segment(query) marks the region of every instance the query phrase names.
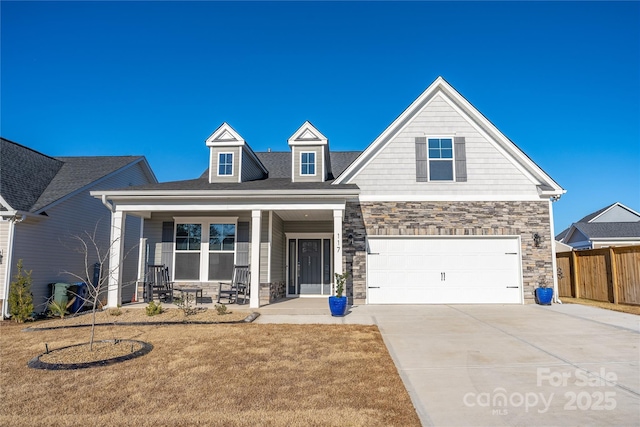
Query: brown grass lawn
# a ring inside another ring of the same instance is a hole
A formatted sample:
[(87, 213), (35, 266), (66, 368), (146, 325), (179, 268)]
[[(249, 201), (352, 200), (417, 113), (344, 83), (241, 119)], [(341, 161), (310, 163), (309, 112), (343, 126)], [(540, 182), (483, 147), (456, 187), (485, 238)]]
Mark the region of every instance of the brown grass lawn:
[(640, 315), (640, 306), (627, 305), (623, 304), (615, 304), (607, 302), (602, 302), (579, 298), (564, 297), (560, 297), (560, 299), (563, 303), (576, 304), (587, 305), (606, 309), (616, 311), (632, 314)]
[(150, 342), (155, 348), (146, 356), (111, 366), (71, 371), (46, 371), (27, 368), (27, 361), (45, 351), (44, 342), (52, 349), (88, 341), (88, 328), (23, 332), (24, 325), (0, 321), (0, 426), (87, 426), (92, 425), (123, 426), (292, 426), (321, 426), (330, 425), (353, 426), (420, 426), (419, 420), (376, 326), (350, 325), (285, 325), (253, 324), (106, 326), (98, 329), (96, 339), (134, 339)]

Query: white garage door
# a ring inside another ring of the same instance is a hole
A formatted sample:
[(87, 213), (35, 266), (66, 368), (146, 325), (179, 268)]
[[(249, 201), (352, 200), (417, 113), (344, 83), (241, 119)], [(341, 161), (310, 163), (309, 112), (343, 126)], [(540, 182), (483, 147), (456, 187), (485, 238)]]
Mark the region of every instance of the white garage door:
[(370, 304), (419, 304), (482, 303), (522, 303), (521, 259), (519, 241), (518, 237), (495, 238), (456, 238), (375, 237), (368, 239), (367, 272), (367, 299)]

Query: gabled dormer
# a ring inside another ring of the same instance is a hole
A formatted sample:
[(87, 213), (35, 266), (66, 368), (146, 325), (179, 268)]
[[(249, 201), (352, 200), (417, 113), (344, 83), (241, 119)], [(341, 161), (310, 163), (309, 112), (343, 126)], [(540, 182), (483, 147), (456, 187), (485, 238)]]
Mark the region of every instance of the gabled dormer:
[(331, 170), (328, 139), (320, 132), (307, 120), (287, 141), (291, 149), (292, 173), (291, 178), (293, 182), (323, 182), (330, 178)]
[(268, 172), (244, 139), (229, 125), (225, 122), (208, 137), (205, 143), (210, 150), (209, 173), (209, 183), (235, 182), (242, 182), (256, 180), (266, 178)]

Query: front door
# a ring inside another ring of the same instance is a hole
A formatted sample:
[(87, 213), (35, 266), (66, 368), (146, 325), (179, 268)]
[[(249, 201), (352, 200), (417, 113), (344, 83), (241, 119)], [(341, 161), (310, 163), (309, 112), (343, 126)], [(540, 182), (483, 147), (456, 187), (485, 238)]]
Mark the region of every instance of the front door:
[(322, 268), (321, 239), (298, 239), (298, 261), (299, 269), (298, 273), (299, 277), (299, 294), (304, 295), (308, 295), (321, 294), (322, 282), (321, 272)]
[(320, 238), (300, 238), (296, 239), (289, 239), (288, 245), (289, 249), (288, 260), (289, 258), (288, 291), (288, 295), (329, 295), (331, 291), (331, 240)]

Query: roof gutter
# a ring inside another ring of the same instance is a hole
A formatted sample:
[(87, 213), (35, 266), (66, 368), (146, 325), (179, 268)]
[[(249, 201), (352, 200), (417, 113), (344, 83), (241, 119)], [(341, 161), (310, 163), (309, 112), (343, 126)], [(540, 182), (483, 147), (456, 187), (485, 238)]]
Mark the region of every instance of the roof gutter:
[[(115, 209), (112, 203), (111, 203), (107, 200), (107, 196), (106, 194), (102, 194), (101, 199), (102, 203), (108, 208), (110, 212), (115, 212)], [(93, 193), (92, 191), (91, 193)]]
[(151, 190), (134, 191), (128, 190), (104, 191), (91, 191), (90, 194), (94, 197), (100, 197), (105, 205), (110, 209), (114, 207), (106, 200), (116, 198), (127, 199), (145, 197), (160, 197), (167, 199), (204, 198), (226, 199), (241, 198), (245, 199), (249, 197), (254, 198), (274, 197), (281, 198), (315, 197), (324, 198), (347, 197), (357, 197), (360, 193), (359, 189), (332, 189), (331, 191), (307, 189), (308, 190), (245, 190), (241, 191), (227, 190)]
[(566, 193), (566, 190), (561, 188), (557, 189), (549, 190), (545, 190), (540, 187), (542, 186), (537, 186), (537, 190), (540, 197), (549, 198), (553, 201), (556, 201), (560, 199), (562, 195)]
[(18, 223), (21, 222), (28, 217), (33, 217), (37, 216), (28, 212), (17, 210), (10, 211), (0, 211), (0, 217), (5, 218), (6, 220)]

